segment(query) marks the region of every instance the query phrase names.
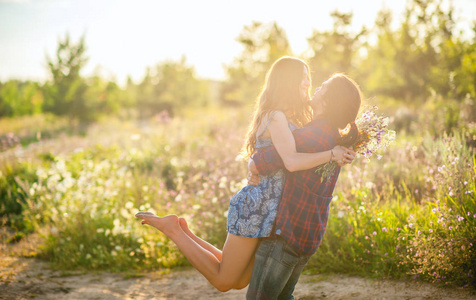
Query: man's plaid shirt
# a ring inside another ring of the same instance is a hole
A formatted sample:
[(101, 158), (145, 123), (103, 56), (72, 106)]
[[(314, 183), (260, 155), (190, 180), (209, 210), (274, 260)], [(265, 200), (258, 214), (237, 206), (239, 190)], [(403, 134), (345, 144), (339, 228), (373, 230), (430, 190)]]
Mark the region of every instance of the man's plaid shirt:
[[(330, 204), (334, 188), (341, 168), (337, 167), (330, 180), (321, 182), (321, 175), (315, 172), (315, 168), (307, 170), (287, 173), (281, 201), (279, 205), (273, 235), (279, 235), (302, 255), (311, 255), (315, 253), (321, 242), (326, 228)], [(338, 129), (331, 127), (327, 119), (318, 119), (312, 121), (304, 127), (293, 131), (297, 151), (308, 153), (326, 151), (334, 147), (338, 133)], [(264, 175), (284, 168), (284, 164), (275, 148), (271, 146), (259, 150), (252, 158), (260, 174)]]

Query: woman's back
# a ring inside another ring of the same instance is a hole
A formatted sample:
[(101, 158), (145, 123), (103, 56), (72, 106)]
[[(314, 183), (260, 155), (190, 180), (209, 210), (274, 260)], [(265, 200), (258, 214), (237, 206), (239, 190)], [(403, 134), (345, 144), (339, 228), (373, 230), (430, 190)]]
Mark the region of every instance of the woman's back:
[[(275, 173), (267, 176), (262, 176), (260, 184), (256, 186), (249, 185), (245, 187), (232, 197), (230, 201), (228, 216), (227, 231), (235, 235), (251, 238), (262, 237), (268, 237), (271, 232), (284, 185), (285, 178), (285, 174), (284, 170), (280, 170)], [(269, 114), (264, 127), (258, 137), (257, 135), (255, 148), (257, 149), (274, 145), (268, 131), (268, 127), (276, 111)], [(291, 131), (295, 130), (297, 127), (291, 123), (288, 123)]]

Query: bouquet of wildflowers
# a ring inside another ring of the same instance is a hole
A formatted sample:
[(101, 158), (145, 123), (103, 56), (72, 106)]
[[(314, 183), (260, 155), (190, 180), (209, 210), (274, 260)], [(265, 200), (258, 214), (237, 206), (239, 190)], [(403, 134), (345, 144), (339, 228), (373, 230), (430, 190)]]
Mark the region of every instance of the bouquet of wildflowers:
[[(355, 122), (359, 131), (357, 140), (352, 147), (357, 154), (364, 157), (369, 161), (371, 156), (376, 153), (383, 151), (396, 137), (395, 131), (388, 129), (389, 118), (377, 115), (378, 106), (372, 106), (364, 109), (362, 113), (357, 117)], [(337, 165), (335, 161), (331, 161), (316, 168), (315, 172), (321, 174), (321, 183), (324, 179), (329, 180), (331, 176), (332, 176)], [(377, 159), (381, 158), (381, 154), (377, 154)]]

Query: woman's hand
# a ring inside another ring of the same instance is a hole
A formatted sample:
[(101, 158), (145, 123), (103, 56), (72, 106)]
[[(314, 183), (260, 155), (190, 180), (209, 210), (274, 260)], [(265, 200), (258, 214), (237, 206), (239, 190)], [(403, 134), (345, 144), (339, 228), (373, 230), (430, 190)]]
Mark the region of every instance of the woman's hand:
[(338, 145), (332, 149), (332, 155), (333, 153), (332, 160), (334, 161), (340, 166), (351, 163), (355, 157), (356, 153), (350, 148), (345, 147)]
[(255, 186), (260, 184), (261, 178), (258, 174), (254, 174), (250, 172), (249, 173), (247, 178), (248, 180), (248, 185), (253, 185)]
[(259, 185), (260, 183), (261, 177), (260, 177), (257, 169), (253, 160), (251, 159), (249, 159), (248, 167), (249, 169), (248, 178), (247, 176), (248, 181), (248, 185)]

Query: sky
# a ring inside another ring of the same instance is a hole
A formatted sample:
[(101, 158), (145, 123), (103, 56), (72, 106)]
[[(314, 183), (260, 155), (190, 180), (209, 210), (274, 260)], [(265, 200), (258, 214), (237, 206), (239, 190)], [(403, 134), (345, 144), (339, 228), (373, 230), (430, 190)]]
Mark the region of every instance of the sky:
[[(179, 61), (184, 55), (188, 65), (194, 66), (197, 77), (220, 80), (225, 78), (224, 65), (230, 64), (243, 48), (236, 39), (244, 27), (255, 21), (266, 23), (275, 21), (286, 33), (294, 55), (302, 54), (307, 49), (307, 39), (314, 30), (327, 30), (332, 28), (331, 11), (354, 12), (353, 23), (356, 32), (364, 25), (371, 27), (379, 10), (384, 7), (392, 10), (395, 24), (401, 20), (406, 0), (296, 0), (292, 1), (274, 0), (149, 0), (0, 0), (0, 81), (15, 79), (45, 81), (49, 76), (46, 64), (46, 55), (54, 56), (58, 42), (67, 32), (75, 43), (84, 34), (89, 60), (83, 71), (84, 76), (96, 74), (123, 84), (129, 74), (136, 83), (144, 76), (146, 68), (167, 60)], [(453, 0), (457, 15), (467, 24), (476, 17), (476, 0)]]

